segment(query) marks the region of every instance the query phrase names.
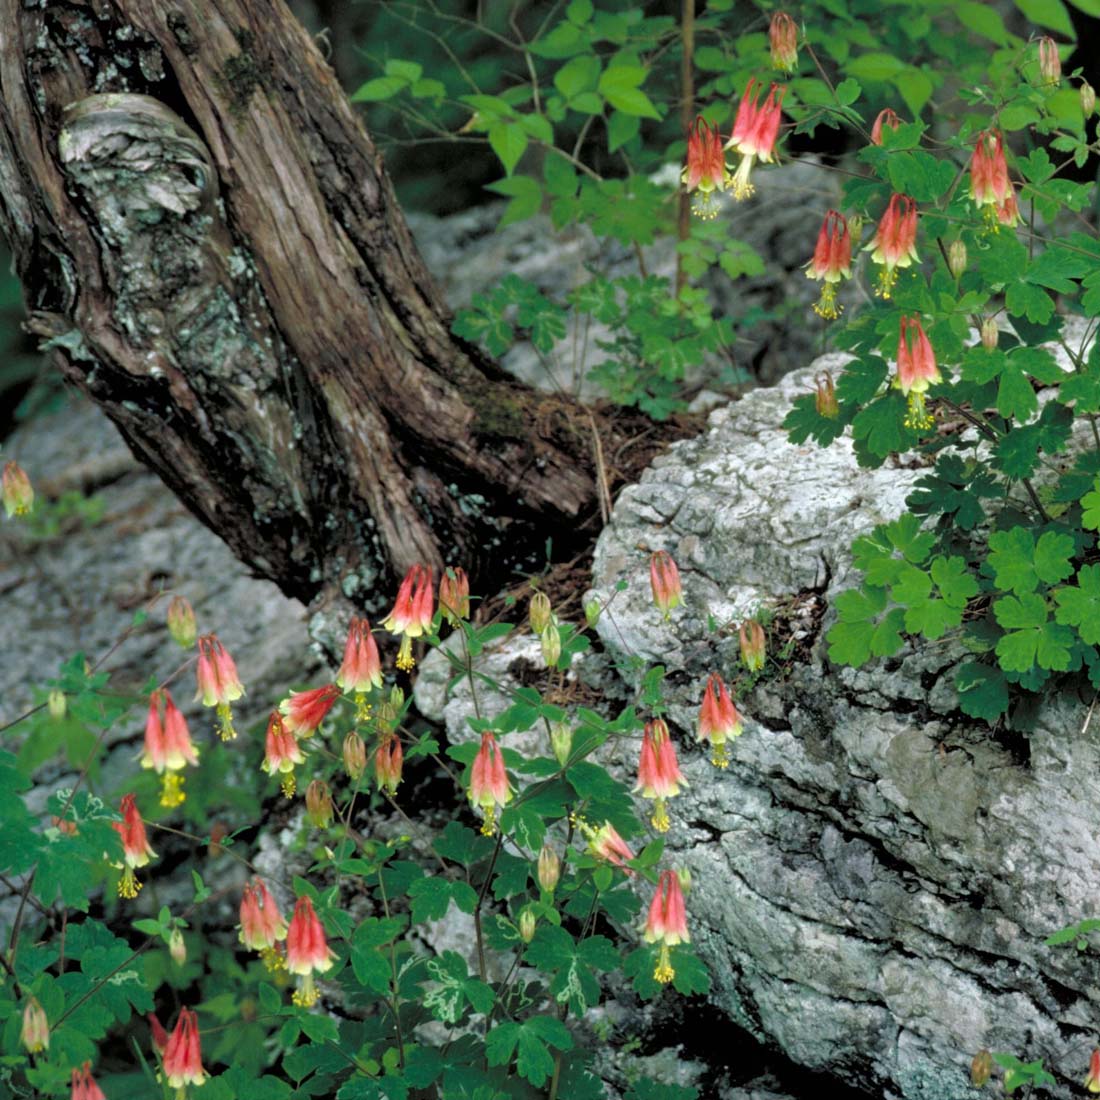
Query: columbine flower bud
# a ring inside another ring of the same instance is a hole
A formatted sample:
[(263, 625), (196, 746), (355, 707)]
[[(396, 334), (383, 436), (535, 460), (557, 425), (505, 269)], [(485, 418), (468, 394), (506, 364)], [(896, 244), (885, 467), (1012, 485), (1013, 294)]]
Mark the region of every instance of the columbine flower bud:
[(739, 630), (740, 653), (742, 661), (750, 672), (758, 672), (764, 667), (766, 655), (766, 643), (763, 628), (757, 620), (749, 619), (741, 624)]
[(566, 765), (572, 749), (573, 735), (571, 727), (565, 722), (552, 722), (550, 726), (549, 733), (552, 751), (555, 758), (562, 767)]
[(364, 743), (361, 737), (353, 730), (347, 734), (343, 742), (342, 751), (342, 757), (345, 769), (350, 779), (355, 782), (361, 777), (366, 767), (366, 752)]
[(170, 956), (177, 965), (181, 966), (186, 962), (187, 956), (187, 949), (182, 933), (178, 928), (174, 928), (169, 936), (168, 947)]
[(988, 351), (995, 351), (999, 342), (999, 329), (997, 323), (993, 317), (987, 317), (983, 319), (980, 330), (980, 337), (983, 348)]
[(798, 27), (793, 18), (785, 12), (779, 11), (773, 14), (769, 28), (769, 40), (772, 64), (776, 68), (784, 72), (792, 72), (797, 66)]
[(539, 854), (537, 866), (537, 877), (541, 889), (548, 893), (552, 893), (560, 880), (561, 868), (561, 861), (555, 850), (545, 841)]
[(331, 822), (334, 815), (334, 807), (329, 786), (324, 781), (315, 779), (308, 785), (305, 798), (307, 815), (312, 824), (319, 828), (326, 828)]
[(992, 1054), (987, 1050), (983, 1048), (976, 1053), (972, 1061), (970, 1071), (972, 1085), (976, 1088), (982, 1088), (989, 1080), (993, 1066)]
[(965, 243), (960, 239), (956, 239), (949, 244), (947, 262), (949, 270), (953, 278), (959, 279), (966, 270), (968, 259), (968, 252)]
[(597, 625), (602, 613), (602, 606), (598, 600), (593, 599), (584, 605), (584, 613), (586, 622), (589, 627), (594, 629)]
[(525, 909), (520, 913), (519, 926), (519, 931), (520, 937), (524, 943), (529, 943), (533, 940), (536, 928), (537, 920), (533, 912), (529, 909)]
[(1052, 85), (1059, 83), (1061, 76), (1061, 63), (1057, 45), (1050, 36), (1042, 36), (1038, 42), (1038, 49), (1041, 84)]
[(184, 650), (188, 650), (195, 645), (197, 638), (197, 627), (195, 613), (189, 601), (180, 595), (175, 595), (169, 603), (166, 614), (166, 622), (169, 633), (173, 640)]
[(871, 129), (871, 143), (877, 146), (882, 146), (882, 131), (885, 126), (894, 132), (900, 127), (900, 120), (896, 113), (890, 108), (884, 108), (876, 117)]
[(1092, 115), (1095, 109), (1096, 103), (1096, 97), (1095, 90), (1087, 81), (1083, 81), (1080, 87), (1079, 92), (1081, 108), (1086, 119)]
[(38, 1000), (32, 996), (27, 999), (23, 1013), (21, 1036), (21, 1041), (28, 1051), (33, 1054), (48, 1049), (50, 1040), (49, 1025), (45, 1012)]
[(552, 609), (549, 597), (542, 591), (533, 593), (529, 602), (529, 623), (532, 630), (536, 635), (541, 635), (551, 622)]
[(543, 658), (548, 668), (555, 668), (561, 656), (561, 640), (560, 631), (556, 623), (552, 622), (541, 633), (540, 638)]
[(67, 702), (65, 694), (59, 689), (54, 689), (49, 694), (47, 700), (47, 708), (49, 716), (55, 720), (59, 720), (65, 717), (67, 710)]
[(839, 407), (836, 395), (835, 386), (830, 372), (826, 371), (816, 377), (815, 407), (818, 415), (830, 419), (835, 419), (839, 414)]
[(674, 560), (666, 551), (661, 550), (653, 553), (650, 562), (650, 576), (652, 593), (655, 606), (662, 612), (666, 622), (670, 617), (671, 611), (682, 603), (682, 590), (678, 569)]
[(105, 1095), (92, 1077), (90, 1061), (85, 1061), (80, 1069), (74, 1067), (71, 1071), (71, 1100), (106, 1100)]
[(685, 867), (676, 869), (676, 874), (683, 892), (685, 896), (689, 894), (692, 888), (693, 880), (690, 869)]
[(442, 614), (453, 627), (460, 621), (468, 619), (470, 612), (469, 583), (468, 577), (462, 568), (448, 566), (440, 580), (439, 593), (439, 605)]
[(5, 465), (0, 483), (0, 492), (7, 517), (30, 513), (34, 500), (34, 492), (26, 472), (15, 461), (10, 461)]
[(377, 786), (387, 792), (391, 797), (395, 795), (402, 778), (403, 758), (403, 749), (400, 739), (395, 735), (391, 734), (382, 738), (375, 752), (375, 773)]

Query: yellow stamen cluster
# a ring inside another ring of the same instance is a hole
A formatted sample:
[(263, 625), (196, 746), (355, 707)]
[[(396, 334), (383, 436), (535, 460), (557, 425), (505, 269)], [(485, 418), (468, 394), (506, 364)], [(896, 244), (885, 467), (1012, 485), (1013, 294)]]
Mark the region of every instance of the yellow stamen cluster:
[(667, 944), (662, 944), (659, 951), (658, 959), (653, 976), (656, 981), (662, 984), (666, 984), (674, 978), (675, 972), (670, 962), (670, 950)]
[(711, 760), (712, 765), (720, 769), (726, 769), (729, 764), (729, 758), (726, 744), (724, 743), (714, 745)]
[(131, 899), (136, 898), (143, 885), (136, 877), (132, 868), (126, 867), (119, 881), (118, 888), (118, 892), (119, 896), (125, 899)]
[(667, 811), (666, 803), (664, 798), (657, 798), (655, 801), (653, 814), (650, 820), (653, 827), (657, 832), (667, 832), (670, 827), (670, 820)]
[(836, 301), (836, 283), (825, 282), (819, 301), (813, 305), (813, 311), (819, 316), (827, 320), (832, 320), (837, 318), (843, 310), (842, 306), (838, 305)]
[(480, 835), (490, 837), (496, 834), (496, 823), (495, 819), (496, 811), (496, 803), (483, 807), (484, 819), (480, 828)]
[(884, 266), (879, 276), (879, 281), (875, 291), (875, 295), (885, 300), (889, 300), (892, 296), (892, 292), (897, 280), (897, 272), (896, 268)]
[(412, 670), (415, 666), (415, 659), (412, 654), (412, 639), (407, 635), (403, 635), (396, 661), (396, 667), (401, 670), (407, 672)]
[(260, 953), (260, 957), (266, 969), (273, 973), (287, 969), (286, 968), (285, 956), (275, 947), (264, 948)]
[(218, 720), (217, 733), (222, 741), (228, 741), (237, 738), (237, 733), (233, 724), (233, 718), (230, 703), (223, 702), (216, 705), (216, 712)]
[(934, 418), (928, 411), (925, 404), (925, 397), (923, 393), (914, 391), (909, 394), (908, 401), (908, 410), (904, 422), (906, 427), (918, 431), (925, 431), (934, 425)]
[(288, 799), (292, 799), (296, 791), (296, 777), (292, 771), (285, 774), (282, 780), (281, 786), (281, 790), (284, 796)]
[(306, 974), (303, 979), (301, 986), (295, 991), (292, 997), (293, 1003), (301, 1007), (311, 1007), (318, 1001), (320, 994), (316, 987), (312, 974)]
[(183, 775), (174, 771), (166, 771), (162, 777), (161, 783), (160, 806), (167, 808), (173, 808), (182, 804), (186, 800), (186, 795), (183, 789), (184, 783)]

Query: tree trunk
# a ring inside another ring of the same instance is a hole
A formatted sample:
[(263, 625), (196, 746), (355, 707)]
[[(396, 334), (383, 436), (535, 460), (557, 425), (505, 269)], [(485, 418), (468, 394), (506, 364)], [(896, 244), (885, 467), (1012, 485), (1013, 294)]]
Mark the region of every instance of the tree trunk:
[(448, 559), (478, 571), (523, 560), (550, 527), (572, 531), (595, 504), (589, 421), (571, 403), (524, 390), (450, 334), (446, 310), (415, 249), (377, 152), (308, 34), (280, 0), (0, 0), (0, 221), (25, 287), (32, 330), (57, 352), (65, 374), (107, 411), (135, 452), (253, 569), (304, 601), (337, 590), (366, 607), (386, 601), (392, 576), (417, 560), (439, 567)]

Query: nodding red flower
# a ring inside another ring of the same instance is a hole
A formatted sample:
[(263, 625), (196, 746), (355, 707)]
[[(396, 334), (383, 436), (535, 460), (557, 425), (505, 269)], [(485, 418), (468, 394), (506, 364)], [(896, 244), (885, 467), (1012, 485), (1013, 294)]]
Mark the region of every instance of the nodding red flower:
[(660, 875), (657, 888), (649, 908), (643, 934), (646, 942), (661, 944), (654, 975), (655, 980), (665, 984), (676, 975), (670, 963), (670, 947), (691, 941), (686, 922), (686, 910), (679, 878), (675, 871), (667, 870)]
[(837, 210), (829, 210), (824, 217), (815, 248), (813, 257), (807, 267), (807, 277), (824, 282), (820, 300), (813, 307), (814, 311), (825, 319), (835, 319), (843, 309), (836, 302), (836, 289), (841, 280), (851, 277), (851, 239), (847, 220)]
[(194, 610), (186, 598), (177, 594), (172, 598), (167, 609), (166, 617), (167, 627), (170, 635), (181, 649), (188, 650), (195, 645), (197, 638), (197, 628)]
[(464, 570), (460, 567), (447, 566), (441, 578), (439, 588), (439, 606), (442, 614), (453, 627), (460, 621), (468, 619), (470, 614), (469, 580)]
[(717, 194), (726, 189), (730, 181), (721, 138), (718, 127), (697, 116), (688, 133), (687, 158), (680, 180), (689, 193), (695, 192), (691, 208), (697, 216), (706, 219), (712, 218), (718, 214)]
[(598, 830), (583, 826), (582, 831), (588, 841), (589, 848), (592, 854), (622, 868), (629, 875), (633, 875), (634, 871), (625, 865), (625, 861), (634, 859), (635, 855), (625, 841), (610, 822), (605, 822)]
[(864, 250), (872, 251), (872, 259), (883, 266), (876, 294), (885, 299), (889, 299), (897, 277), (896, 268), (909, 266), (919, 258), (916, 250), (917, 216), (916, 203), (907, 196), (894, 193), (872, 239)]
[(980, 132), (977, 138), (970, 166), (970, 196), (990, 224), (1012, 227), (1019, 223), (1019, 215), (1014, 186), (1009, 177), (1003, 146), (1003, 137), (997, 129)]
[(145, 729), (144, 746), (140, 762), (143, 768), (151, 768), (162, 776), (161, 805), (170, 808), (180, 804), (185, 800), (182, 778), (178, 773), (186, 766), (198, 764), (198, 753), (192, 742), (186, 721), (166, 689), (152, 691)]
[(244, 887), (239, 911), (240, 921), (239, 940), (250, 950), (261, 952), (270, 952), (277, 942), (286, 938), (288, 927), (274, 899), (261, 879), (254, 877), (252, 881)]
[(189, 1084), (199, 1086), (203, 1084), (207, 1075), (201, 1063), (201, 1048), (197, 1017), (193, 1011), (183, 1008), (172, 1033), (169, 1038), (163, 1054), (163, 1068), (168, 1085), (173, 1088), (182, 1089)]
[(353, 617), (349, 625), (343, 660), (334, 682), (344, 691), (360, 694), (382, 686), (383, 679), (378, 648), (371, 632), (369, 621), (365, 618)]
[(118, 833), (122, 841), (124, 858), (124, 872), (119, 882), (118, 891), (120, 896), (126, 898), (135, 898), (141, 888), (141, 884), (134, 875), (134, 868), (145, 866), (156, 854), (149, 844), (144, 823), (137, 808), (135, 795), (131, 793), (123, 796), (120, 804), (121, 822), (112, 822), (112, 826)]
[(7, 517), (28, 514), (33, 506), (34, 491), (26, 472), (14, 460), (6, 463), (0, 478), (0, 492)]
[(394, 634), (401, 634), (402, 638), (396, 663), (398, 669), (410, 671), (416, 664), (411, 651), (411, 640), (430, 631), (433, 614), (433, 589), (431, 569), (418, 563), (410, 568), (400, 586), (394, 607), (383, 623), (384, 628)]
[(682, 588), (678, 569), (674, 560), (668, 552), (660, 550), (653, 553), (650, 560), (650, 578), (654, 604), (663, 614), (666, 621), (670, 618), (671, 610), (682, 604)]
[(327, 972), (332, 966), (336, 955), (329, 949), (323, 926), (315, 911), (308, 895), (303, 895), (297, 901), (288, 929), (286, 939), (286, 970), (303, 978), (293, 998), (295, 1004), (307, 1007), (313, 1005), (319, 997), (314, 981), (314, 974)]
[(300, 692), (294, 692), (280, 703), (279, 709), (282, 714), (285, 728), (298, 737), (309, 737), (316, 731), (340, 695), (340, 690), (334, 683), (320, 687)]
[(163, 1054), (168, 1042), (168, 1035), (165, 1029), (154, 1012), (149, 1011), (146, 1015), (150, 1025), (152, 1042), (157, 1053), (163, 1056)]
[(91, 1063), (86, 1061), (80, 1069), (73, 1068), (71, 1072), (71, 1100), (106, 1100), (104, 1093), (98, 1086), (91, 1074)]
[(497, 807), (504, 807), (513, 797), (506, 771), (502, 751), (491, 731), (482, 732), (481, 745), (473, 761), (468, 796), (471, 803), (483, 811), (484, 819), (481, 829), (482, 835), (491, 836), (495, 830), (495, 819)]
[(716, 672), (709, 675), (699, 714), (697, 740), (710, 740), (712, 747), (712, 763), (719, 768), (728, 767), (727, 739), (739, 737), (743, 728), (741, 718), (728, 693), (722, 678)]
[(882, 129), (886, 127), (896, 132), (902, 122), (892, 108), (884, 108), (876, 117), (872, 126), (871, 135), (871, 142), (877, 146), (882, 145)]
[(761, 102), (762, 86), (754, 92), (756, 80), (751, 78), (739, 105), (731, 137), (725, 146), (741, 153), (742, 159), (732, 179), (733, 198), (740, 201), (752, 195), (755, 189), (749, 178), (754, 161), (771, 162), (774, 158), (774, 148), (781, 120), (781, 105), (786, 89), (773, 82), (766, 98)]
[(399, 738), (393, 734), (382, 737), (375, 752), (375, 773), (377, 785), (380, 789), (385, 789), (392, 797), (395, 793), (402, 779), (403, 757), (403, 749)]
[(769, 39), (771, 58), (774, 67), (784, 72), (792, 72), (797, 66), (798, 27), (793, 18), (785, 12), (777, 11), (772, 16), (769, 27)]
[(215, 634), (200, 636), (197, 642), (199, 654), (197, 668), (198, 695), (206, 706), (215, 706), (218, 719), (218, 733), (222, 740), (230, 740), (236, 737), (230, 704), (244, 695), (244, 689), (240, 682), (235, 664), (229, 654)]
[(941, 381), (941, 376), (936, 363), (932, 347), (922, 327), (919, 315), (903, 315), (900, 321), (899, 343), (897, 357), (897, 377), (894, 384), (908, 399), (909, 408), (905, 421), (906, 425), (917, 430), (929, 428), (934, 421), (925, 408), (925, 394), (930, 385)]
[(1043, 84), (1050, 85), (1059, 83), (1061, 78), (1061, 63), (1057, 44), (1050, 36), (1041, 36), (1038, 41), (1038, 49), (1040, 76)]
[(22, 1018), (21, 1041), (29, 1053), (38, 1053), (49, 1048), (50, 1032), (47, 1016), (39, 1001), (33, 996), (29, 996), (26, 1001)]
[(665, 800), (679, 794), (681, 784), (686, 785), (686, 781), (679, 767), (674, 745), (671, 739), (667, 725), (663, 719), (657, 718), (645, 725), (639, 762), (638, 781), (634, 789), (646, 798), (655, 800), (654, 812), (650, 822), (658, 832), (668, 831), (669, 823)]
[(740, 655), (743, 663), (750, 672), (760, 671), (764, 666), (766, 657), (766, 644), (764, 632), (760, 623), (754, 619), (749, 619), (742, 623), (739, 628)]
[(1100, 1049), (1096, 1049), (1092, 1053), (1090, 1058), (1088, 1074), (1084, 1082), (1084, 1086), (1093, 1094), (1100, 1093)]
[(305, 758), (295, 736), (287, 729), (279, 710), (273, 710), (270, 715), (265, 737), (265, 757), (261, 767), (270, 775), (283, 774), (282, 787), (284, 795), (288, 798), (292, 797), (296, 788), (296, 782), (293, 771), (295, 766), (304, 762)]

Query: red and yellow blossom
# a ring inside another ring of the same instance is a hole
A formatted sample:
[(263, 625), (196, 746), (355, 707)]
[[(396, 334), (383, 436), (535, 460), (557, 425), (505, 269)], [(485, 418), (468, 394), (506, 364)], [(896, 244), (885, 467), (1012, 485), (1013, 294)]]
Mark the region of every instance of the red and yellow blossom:
[(729, 762), (726, 744), (729, 739), (741, 735), (743, 727), (741, 718), (729, 695), (723, 680), (717, 673), (710, 673), (699, 713), (697, 736), (698, 740), (709, 740), (712, 746), (712, 762), (716, 767), (725, 768)]
[(335, 684), (328, 684), (321, 687), (299, 692), (294, 692), (280, 703), (279, 709), (282, 714), (285, 727), (297, 737), (309, 737), (315, 733), (340, 695), (340, 688)]
[(244, 888), (239, 912), (240, 926), (239, 939), (248, 949), (260, 952), (266, 958), (275, 948), (276, 943), (286, 938), (288, 926), (275, 900), (261, 879), (255, 877)]
[(825, 319), (835, 319), (843, 309), (836, 303), (836, 290), (841, 281), (851, 277), (851, 238), (847, 221), (837, 210), (829, 210), (825, 215), (816, 243), (813, 257), (807, 266), (807, 277), (824, 283), (821, 298), (813, 305), (814, 312)]
[(118, 886), (119, 896), (126, 898), (135, 898), (141, 888), (141, 884), (134, 875), (134, 869), (147, 865), (156, 854), (148, 842), (145, 825), (136, 805), (135, 795), (131, 793), (123, 796), (120, 804), (121, 822), (113, 822), (112, 826), (120, 836), (123, 845), (124, 871)]
[(925, 406), (925, 394), (930, 385), (942, 381), (931, 345), (923, 329), (919, 315), (902, 315), (900, 323), (899, 343), (897, 357), (897, 377), (894, 384), (908, 399), (908, 411), (905, 421), (907, 426), (916, 430), (925, 430), (934, 423)]
[(634, 871), (626, 865), (625, 861), (635, 859), (635, 854), (610, 822), (606, 822), (598, 829), (594, 829), (586, 823), (578, 821), (578, 825), (588, 842), (589, 850), (593, 855), (621, 868), (629, 875), (633, 875)]
[(163, 1055), (163, 1069), (168, 1086), (182, 1091), (189, 1084), (197, 1086), (203, 1085), (207, 1076), (201, 1061), (201, 1047), (197, 1016), (191, 1009), (183, 1008), (165, 1047)]
[(19, 464), (9, 460), (4, 467), (0, 482), (0, 495), (8, 518), (29, 513), (33, 507), (34, 491), (27, 474)]
[(750, 672), (757, 672), (764, 668), (766, 657), (766, 642), (763, 627), (756, 619), (747, 619), (739, 625), (739, 639), (741, 661)]
[(676, 975), (670, 961), (670, 948), (679, 944), (690, 942), (686, 921), (686, 909), (679, 877), (675, 871), (667, 870), (660, 874), (656, 891), (650, 905), (643, 933), (646, 942), (661, 944), (654, 975), (656, 982), (667, 983)]
[(1003, 146), (1003, 138), (999, 130), (991, 129), (978, 134), (970, 164), (970, 196), (989, 224), (1013, 227), (1019, 223), (1019, 214), (1014, 185), (1009, 177)]
[(270, 775), (282, 774), (281, 788), (286, 798), (292, 797), (296, 788), (294, 767), (304, 762), (305, 758), (295, 736), (286, 727), (282, 716), (278, 710), (273, 710), (270, 715), (265, 737), (265, 756), (261, 768)]
[(638, 780), (634, 790), (644, 797), (655, 801), (651, 823), (658, 832), (666, 832), (670, 825), (666, 805), (666, 800), (677, 795), (686, 781), (680, 769), (675, 750), (667, 725), (663, 719), (657, 718), (645, 724), (638, 771)]
[(1088, 1073), (1083, 1083), (1085, 1088), (1090, 1092), (1094, 1094), (1100, 1093), (1100, 1049), (1096, 1049), (1092, 1053), (1090, 1057)]
[(373, 688), (381, 688), (383, 681), (379, 651), (371, 631), (370, 622), (366, 618), (353, 617), (349, 625), (343, 659), (334, 682), (344, 691), (353, 693), (357, 696), (362, 696)]
[(787, 12), (777, 11), (772, 16), (769, 26), (769, 41), (772, 64), (775, 68), (788, 73), (793, 71), (797, 66), (798, 28), (794, 19)]
[(770, 162), (774, 159), (774, 148), (781, 120), (781, 106), (785, 93), (785, 88), (773, 83), (766, 97), (762, 100), (763, 86), (754, 91), (756, 80), (751, 78), (739, 105), (731, 137), (725, 146), (742, 154), (742, 159), (732, 179), (731, 188), (735, 200), (741, 201), (753, 195), (754, 187), (750, 181), (750, 172), (755, 161)]
[(876, 294), (885, 299), (890, 298), (897, 276), (897, 268), (908, 267), (919, 258), (916, 250), (917, 216), (916, 203), (907, 196), (894, 193), (872, 239), (864, 250), (872, 252), (872, 259), (883, 266)]
[(716, 196), (727, 188), (730, 182), (721, 136), (717, 127), (698, 116), (688, 131), (687, 161), (681, 177), (682, 183), (689, 193), (695, 192), (691, 208), (698, 217), (709, 219), (718, 214)]
[(410, 568), (400, 586), (394, 607), (383, 623), (384, 628), (394, 634), (402, 635), (396, 665), (400, 670), (409, 671), (416, 665), (411, 651), (412, 639), (430, 631), (433, 614), (433, 586), (431, 569), (418, 563)]
[(682, 603), (682, 588), (678, 568), (670, 554), (662, 549), (653, 553), (650, 560), (650, 578), (654, 604), (662, 613), (666, 621), (670, 618), (671, 611)]
[(298, 898), (286, 935), (286, 968), (291, 973), (303, 978), (293, 997), (294, 1003), (306, 1007), (313, 1005), (319, 997), (314, 980), (314, 974), (327, 972), (332, 967), (335, 955), (328, 946), (324, 928), (313, 907), (312, 901), (307, 894)]
[(377, 787), (386, 790), (389, 795), (394, 796), (402, 778), (403, 758), (403, 748), (400, 740), (394, 733), (383, 735), (376, 749), (374, 762)]
[(24, 1006), (20, 1038), (22, 1043), (29, 1053), (38, 1053), (49, 1048), (50, 1038), (49, 1024), (45, 1011), (39, 1001), (33, 996), (29, 996)]
[(162, 777), (160, 804), (168, 808), (179, 805), (185, 800), (182, 777), (179, 773), (188, 765), (198, 765), (198, 752), (192, 742), (186, 720), (166, 689), (151, 692), (145, 731), (143, 751), (140, 761), (142, 768), (152, 769)]
[(218, 733), (222, 740), (230, 740), (236, 737), (232, 719), (231, 703), (243, 696), (244, 689), (240, 681), (234, 661), (214, 633), (198, 637), (198, 660), (196, 673), (198, 686), (197, 698), (201, 698), (204, 706), (215, 707), (219, 722)]
[(439, 606), (442, 616), (453, 626), (457, 626), (458, 622), (470, 618), (470, 597), (469, 580), (464, 570), (460, 567), (447, 566), (440, 580), (439, 591)]
[(473, 761), (468, 796), (470, 803), (482, 810), (484, 819), (481, 829), (482, 835), (491, 836), (495, 831), (496, 808), (505, 806), (513, 797), (506, 771), (502, 751), (492, 731), (482, 732), (481, 745)]
[(871, 135), (871, 143), (877, 146), (882, 146), (882, 132), (884, 127), (894, 131), (898, 129), (901, 123), (899, 117), (892, 108), (884, 108), (876, 117), (872, 126)]
[(80, 1069), (73, 1068), (71, 1072), (71, 1091), (70, 1100), (106, 1100), (105, 1095), (98, 1086), (91, 1074), (91, 1062), (85, 1061)]

